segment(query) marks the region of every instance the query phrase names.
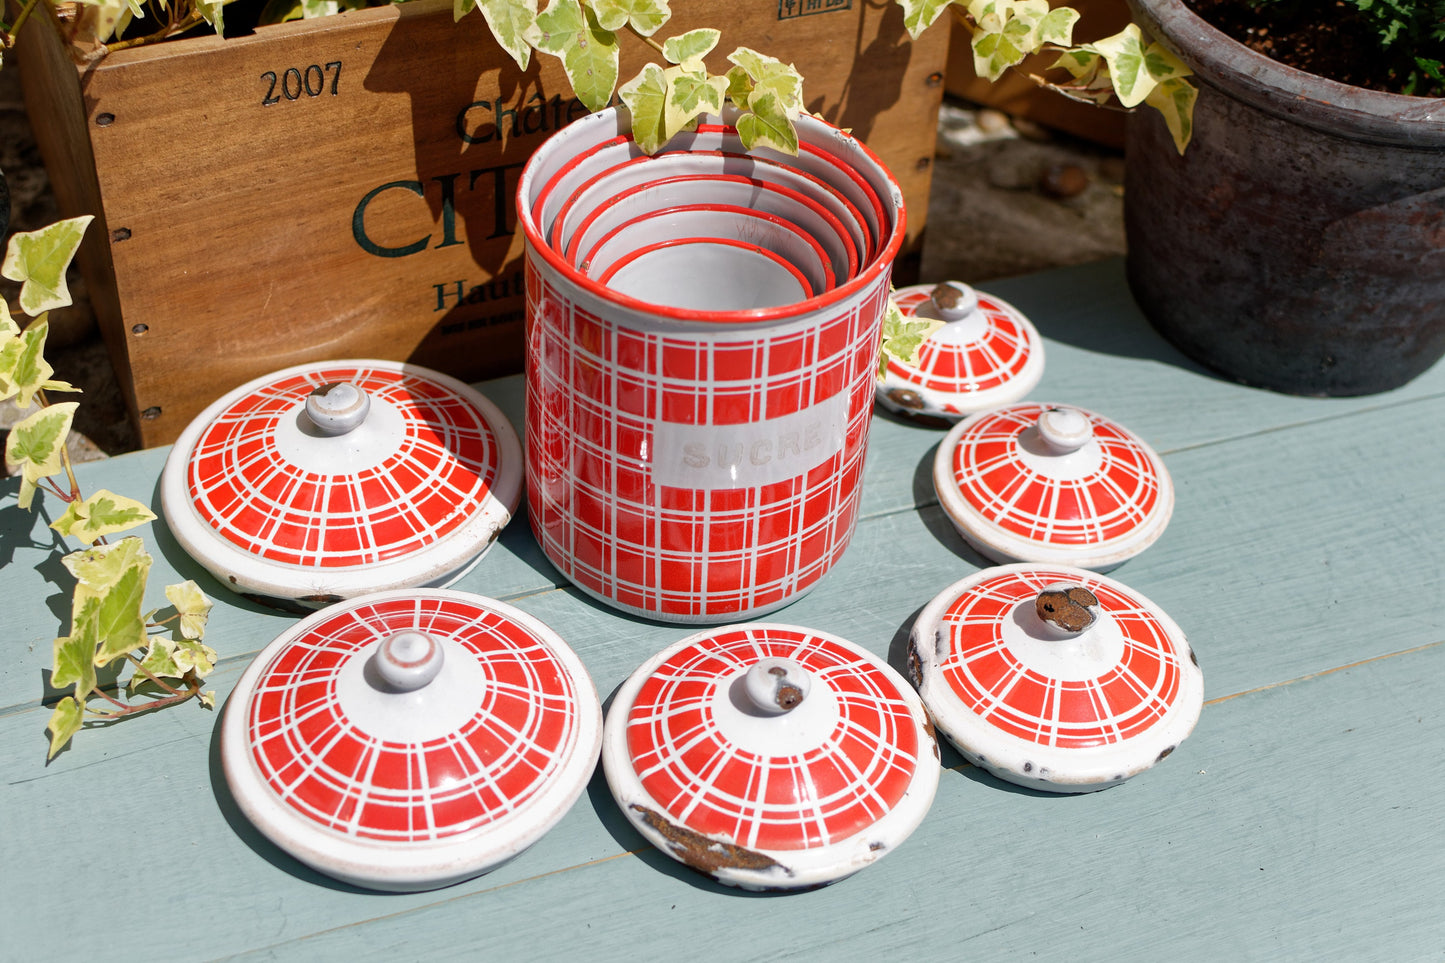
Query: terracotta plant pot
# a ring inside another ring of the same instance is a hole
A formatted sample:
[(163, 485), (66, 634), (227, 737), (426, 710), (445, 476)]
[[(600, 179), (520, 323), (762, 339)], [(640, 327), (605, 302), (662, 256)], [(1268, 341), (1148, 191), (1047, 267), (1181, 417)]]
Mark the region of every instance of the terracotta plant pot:
[(1147, 110), (1131, 116), (1127, 139), (1126, 220), (1129, 283), (1144, 312), (1165, 336), (1192, 358), (1244, 383), (1300, 395), (1360, 395), (1406, 384), (1445, 352), (1445, 101), (1381, 93), (1336, 83), (1281, 65), (1237, 43), (1188, 10), (1182, 0), (1128, 0), (1137, 24), (1192, 67), (1199, 90), (1192, 142), (1181, 158), (1157, 114)]

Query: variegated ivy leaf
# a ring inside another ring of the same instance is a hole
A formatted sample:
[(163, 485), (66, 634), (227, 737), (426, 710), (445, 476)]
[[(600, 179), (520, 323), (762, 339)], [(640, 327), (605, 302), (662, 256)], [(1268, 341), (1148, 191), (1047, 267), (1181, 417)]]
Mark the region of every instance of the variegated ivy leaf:
[(11, 237), (0, 272), (5, 278), (22, 283), (19, 301), (21, 308), (32, 317), (52, 309), (72, 304), (65, 277), (66, 272), (80, 244), (86, 229), (93, 219), (92, 214), (60, 221), (32, 232), (17, 232)]
[(144, 18), (145, 14), (140, 0), (79, 0), (86, 9), (80, 21), (81, 40), (91, 39), (102, 44), (115, 37), (121, 37), (132, 19)]
[(1096, 53), (1077, 48), (1065, 52), (1051, 65), (1051, 69), (1060, 68), (1068, 71), (1074, 79), (1072, 83), (1065, 85), (1050, 85), (1059, 90), (1076, 99), (1085, 100), (1098, 105), (1104, 105), (1114, 98), (1113, 86), (1105, 60)]
[(194, 0), (195, 9), (199, 12), (205, 21), (212, 26), (218, 35), (224, 35), (224, 21), (223, 6), (229, 0)]
[(628, 24), (639, 35), (646, 37), (650, 36), (670, 19), (671, 13), (667, 0), (589, 0), (601, 28), (616, 31)]
[(192, 580), (171, 585), (165, 587), (165, 595), (175, 608), (180, 617), (179, 631), (185, 639), (199, 640), (203, 637), (212, 603)]
[(746, 106), (748, 99), (753, 89), (753, 83), (746, 69), (740, 66), (732, 66), (725, 76), (728, 84), (726, 92), (727, 99), (740, 106)]
[(736, 125), (740, 140), (750, 150), (756, 147), (767, 147), (795, 156), (799, 149), (796, 128), (774, 92), (755, 90), (749, 99), (750, 112), (739, 116)]
[(335, 14), (346, 8), (339, 0), (301, 0), (300, 7), (302, 19), (314, 19)]
[(915, 40), (956, 0), (898, 0), (904, 11), (904, 24), (911, 38)]
[(194, 671), (198, 677), (204, 677), (213, 670), (217, 655), (215, 651), (198, 640), (190, 639), (177, 640), (173, 656), (174, 662), (183, 674), (188, 671)]
[(763, 97), (771, 95), (777, 103), (769, 108), (782, 111), (789, 120), (795, 119), (802, 110), (802, 77), (794, 66), (746, 47), (738, 47), (728, 58), (729, 62), (743, 68), (754, 85), (746, 105), (757, 113), (756, 101)]
[(928, 336), (943, 326), (944, 322), (937, 319), (911, 317), (904, 314), (890, 295), (882, 326), (878, 376), (881, 380), (886, 374), (889, 360), (895, 360), (908, 365), (916, 365), (920, 346)]
[(637, 76), (620, 88), (619, 95), (630, 112), (633, 137), (638, 146), (648, 154), (655, 153), (669, 139), (665, 127), (666, 106), (668, 86), (663, 69), (654, 63), (648, 63)]
[(700, 28), (667, 39), (663, 43), (663, 55), (670, 63), (688, 66), (700, 64), (704, 57), (714, 49), (721, 36), (719, 29)]
[(1082, 45), (1084, 50), (1099, 54), (1106, 60), (1119, 102), (1126, 108), (1131, 108), (1144, 101), (1157, 82), (1148, 69), (1142, 35), (1138, 26), (1131, 23), (1117, 34), (1094, 43)]
[(977, 25), (971, 41), (976, 74), (992, 81), (998, 79), (1004, 71), (1020, 62), (1029, 54), (1038, 50), (1041, 45), (1038, 35), (1038, 26), (1050, 12), (1047, 0), (973, 0), (968, 7)]
[(75, 607), (72, 616), (71, 635), (54, 640), (51, 684), (58, 688), (74, 685), (76, 694), (82, 697), (96, 687), (95, 657), (99, 641), (97, 633), (98, 626), (99, 598), (92, 597)]
[(70, 502), (64, 514), (49, 526), (61, 535), (77, 538), (86, 543), (92, 543), (104, 536), (127, 530), (155, 519), (154, 515), (147, 506), (135, 500), (102, 489), (83, 499)]
[(14, 426), (11, 430), (6, 443), (6, 457), (21, 470), (22, 478), (18, 501), (20, 508), (29, 509), (38, 481), (62, 471), (64, 446), (78, 403), (68, 402), (43, 407)]
[(17, 337), (21, 332), (19, 325), (14, 321), (9, 309), (8, 304), (2, 299), (0, 299), (0, 337)]
[(158, 635), (150, 637), (149, 647), (141, 660), (140, 667), (131, 677), (129, 687), (133, 690), (148, 681), (150, 676), (179, 679), (184, 673), (175, 660), (174, 654), (178, 644), (175, 640)]
[(552, 0), (546, 10), (538, 16), (528, 38), (536, 48), (558, 57), (576, 96), (590, 111), (600, 110), (610, 102), (617, 83), (619, 50), (615, 34), (601, 27), (590, 8), (583, 8), (577, 0)]
[(215, 690), (204, 690), (197, 697), (201, 704), (207, 708), (214, 709), (215, 705)]
[(1058, 7), (1051, 10), (1039, 20), (1036, 30), (1036, 45), (1051, 44), (1060, 47), (1069, 47), (1072, 43), (1072, 31), (1080, 16), (1077, 11), (1069, 7)]
[(37, 392), (44, 390), (75, 392), (80, 390), (68, 383), (51, 379), (53, 370), (44, 357), (45, 342), (48, 335), (48, 312), (35, 320), (16, 338), (7, 339), (0, 347), (0, 401), (15, 396), (17, 405), (23, 410), (30, 407)]
[(144, 543), (139, 537), (128, 537), (110, 545), (93, 547), (74, 552), (62, 558), (62, 563), (78, 581), (79, 585), (96, 595), (115, 584), (129, 568), (143, 559), (146, 566), (150, 565), (150, 558), (144, 550)]
[[(92, 548), (83, 553), (73, 553), (67, 560), (83, 554), (87, 557), (71, 568), (79, 580), (74, 593), (73, 620), (87, 614), (95, 620), (94, 634), (99, 643), (93, 659), (98, 667), (137, 649), (146, 647), (149, 641), (142, 609), (145, 588), (152, 559), (144, 550), (140, 538), (128, 537), (112, 545)], [(88, 608), (91, 599), (99, 599), (98, 607)], [(73, 625), (72, 635), (77, 634)]]
[(691, 129), (700, 115), (721, 112), (728, 83), (726, 77), (710, 77), (704, 67), (693, 71), (681, 66), (673, 66), (664, 71), (668, 86), (664, 118), (665, 131), (669, 139), (684, 129)]
[(1192, 136), (1192, 113), (1198, 93), (1196, 88), (1182, 77), (1173, 77), (1157, 84), (1146, 97), (1145, 103), (1159, 111), (1163, 116), (1177, 151), (1182, 156)]
[[(530, 64), (531, 46), (529, 39), (535, 29), (538, 12), (538, 0), (475, 0), (495, 40), (513, 59), (521, 70), (526, 70)], [(457, 20), (472, 5), (473, 0), (459, 0), (457, 7)]]
[(82, 727), (84, 716), (83, 704), (75, 698), (69, 696), (58, 702), (47, 725), (51, 735), (47, 759), (53, 758)]

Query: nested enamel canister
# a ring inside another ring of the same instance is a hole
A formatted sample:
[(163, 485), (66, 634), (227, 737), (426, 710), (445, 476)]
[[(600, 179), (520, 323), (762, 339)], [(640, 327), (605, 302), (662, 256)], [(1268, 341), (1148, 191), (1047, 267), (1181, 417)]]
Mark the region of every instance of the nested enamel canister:
[(903, 678), (880, 659), (847, 640), (817, 630), (781, 624), (757, 623), (709, 629), (678, 642), (639, 667), (613, 698), (604, 733), (603, 765), (614, 799), (643, 836), (668, 855), (725, 884), (754, 890), (797, 889), (835, 882), (889, 854), (919, 825), (930, 807), (939, 777), (938, 748), (921, 701)]
[(1020, 564), (986, 569), (947, 588), (924, 608), (911, 631), (909, 669), (936, 726), (972, 763), (1007, 781), (1035, 789), (1063, 793), (1087, 792), (1115, 785), (1165, 759), (1195, 727), (1203, 702), (1202, 673), (1184, 633), (1166, 613), (1143, 595), (1104, 575), (1066, 566)]
[(1023, 400), (1037, 385), (1044, 371), (1045, 355), (1042, 340), (1033, 324), (1011, 304), (959, 282), (908, 286), (894, 291), (893, 300), (905, 318), (936, 320), (943, 323), (924, 338), (912, 362), (890, 357), (876, 388), (877, 402), (887, 409), (914, 418), (954, 421), (967, 414)]
[(527, 340), (526, 470), (529, 518), (548, 560), (585, 593), (624, 611), (666, 621), (710, 624), (754, 617), (778, 608), (814, 586), (844, 552), (856, 523), (880, 335), (891, 267), (904, 235), (902, 194), (892, 177), (859, 141), (813, 117), (798, 118), (800, 138), (872, 184), (885, 212), (880, 250), (846, 283), (796, 303), (741, 310), (712, 311), (655, 304), (621, 293), (585, 275), (550, 244), (538, 197), (569, 159), (629, 131), (625, 112), (603, 111), (565, 127), (534, 153), (522, 175), (518, 195), (519, 218), (526, 236)]
[(560, 820), (582, 792), (599, 758), (602, 717), (599, 699), (581, 661), (558, 635), (540, 621), (504, 603), (443, 588), (380, 592), (328, 607), (295, 624), (262, 651), (243, 674), (223, 710), (221, 755), (227, 783), (242, 812), (272, 842), (303, 863), (329, 876), (366, 888), (405, 891), (442, 887), (486, 872), (526, 849)]
[(1168, 524), (1174, 505), (1173, 483), (1164, 462), (1144, 440), (1110, 418), (1074, 406), (1024, 402), (975, 414), (956, 425), (941, 442), (934, 461), (934, 485), (944, 511), (964, 539), (980, 553), (997, 562), (1022, 561), (1060, 563), (1106, 572), (1155, 543)]
[(314, 607), (376, 590), (452, 583), (478, 561), (510, 519), (519, 502), (523, 473), (520, 443), (508, 419), (484, 396), (459, 380), (413, 365), (373, 359), (299, 364), (240, 386), (205, 409), (179, 437), (162, 473), (161, 494), (166, 521), (182, 547), (224, 585), (242, 594)]

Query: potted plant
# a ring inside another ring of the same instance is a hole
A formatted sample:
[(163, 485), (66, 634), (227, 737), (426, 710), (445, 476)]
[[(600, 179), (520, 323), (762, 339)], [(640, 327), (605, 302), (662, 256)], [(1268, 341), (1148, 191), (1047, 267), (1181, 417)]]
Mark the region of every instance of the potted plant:
[[(1355, 395), (1382, 391), (1406, 383), (1445, 353), (1445, 203), (1445, 104), (1439, 82), (1440, 4), (1407, 0), (1385, 4), (1356, 0), (1320, 6), (1259, 0), (1230, 4), (1234, 17), (1262, 18), (1272, 10), (1299, 15), (1312, 30), (1346, 16), (1347, 30), (1314, 45), (1324, 48), (1375, 41), (1373, 53), (1355, 46), (1351, 63), (1393, 65), (1395, 92), (1367, 89), (1279, 63), (1208, 22), (1224, 4), (1196, 0), (1129, 0), (1136, 22), (1189, 66), (1199, 87), (1191, 148), (1180, 156), (1163, 127), (1147, 117), (1132, 118), (1128, 130), (1125, 209), (1129, 283), (1143, 310), (1167, 338), (1200, 362), (1242, 382), (1304, 395)], [(1290, 41), (1284, 25), (1260, 32), (1279, 53)]]
[[(284, 361), (301, 362), (328, 352), (412, 360), (470, 380), (515, 370), (521, 364), (520, 250), (509, 200), (522, 162), (551, 130), (585, 113), (650, 65), (654, 93), (662, 75), (705, 99), (719, 89), (657, 49), (717, 20), (703, 0), (675, 3), (488, 0), (456, 20), (447, 0), (424, 0), (271, 26), (227, 40), (201, 34), (154, 45), (126, 46), (156, 32), (138, 19), (100, 56), (76, 68), (73, 48), (57, 40), (98, 15), (88, 6), (11, 0), (30, 110), (63, 213), (99, 217), (78, 258), (142, 445), (170, 442), (214, 393), (264, 373), (278, 343), (291, 338)], [(753, 48), (770, 71), (795, 62), (808, 79), (797, 109), (820, 113), (877, 147), (913, 207), (902, 258), (919, 253), (948, 30), (925, 28), (944, 13), (977, 23), (976, 54), (995, 71), (1006, 69), (1014, 50), (1070, 43), (1072, 16), (1039, 0), (867, 5), (855, 0), (739, 0), (728, 6), (726, 38), (703, 59), (714, 81), (727, 79), (730, 51)], [(1165, 61), (1134, 32), (1085, 50), (1061, 76), (1085, 98), (1104, 97), (1109, 58), (1125, 78)], [(1168, 80), (1120, 87), (1130, 98), (1169, 84)], [(587, 39), (587, 55), (569, 54), (568, 30)], [(185, 189), (146, 171), (185, 171)], [(583, 88), (572, 95), (568, 59)], [(768, 115), (764, 93), (752, 113)]]

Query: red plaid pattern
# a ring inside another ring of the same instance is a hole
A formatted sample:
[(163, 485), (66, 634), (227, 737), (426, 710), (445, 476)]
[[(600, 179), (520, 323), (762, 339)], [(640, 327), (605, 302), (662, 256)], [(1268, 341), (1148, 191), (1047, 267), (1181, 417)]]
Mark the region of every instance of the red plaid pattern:
[[(549, 646), (524, 627), (501, 615), (453, 598), (394, 599), (348, 610), (318, 624), (278, 654), (257, 681), (247, 709), (252, 762), (277, 799), (307, 821), (348, 837), (405, 842), (431, 841), (469, 832), (510, 817), (547, 788), (578, 740), (579, 702), (570, 674)], [(488, 681), (476, 692), (477, 708), (457, 730), (419, 744), (386, 741), (371, 734), (349, 716), (338, 694), (338, 678), (347, 663), (387, 634), (414, 629), (454, 640), (480, 663)]]
[[(881, 322), (888, 288), (886, 271), (856, 297), (835, 303), (826, 314), (761, 323), (684, 323), (649, 319), (645, 328), (585, 311), (569, 296), (570, 282), (549, 279), (547, 267), (529, 249), (527, 283), (528, 374), (526, 427), (529, 512), (534, 532), (549, 559), (580, 588), (618, 607), (654, 617), (683, 621), (711, 621), (754, 615), (777, 607), (813, 585), (843, 553), (854, 527), (870, 416)], [(770, 420), (803, 413), (841, 396), (846, 416), (841, 451), (785, 481), (753, 486), (693, 488), (664, 484), (654, 477), (657, 461), (680, 453), (656, 451), (659, 426), (755, 426), (762, 438)]]
[[(870, 827), (898, 805), (914, 779), (922, 752), (912, 711), (891, 678), (875, 665), (836, 643), (799, 629), (743, 627), (714, 635), (680, 650), (655, 670), (639, 691), (627, 717), (627, 752), (640, 783), (672, 822), (713, 838), (726, 838), (750, 849), (799, 850), (837, 843)], [(761, 755), (728, 742), (712, 710), (719, 688), (760, 660), (775, 656), (797, 661), (813, 678), (813, 684), (835, 692), (838, 715), (831, 732), (816, 748), (792, 755)], [(929, 752), (923, 764), (936, 766)]]
[[(1041, 568), (1024, 577), (1012, 572), (984, 581), (954, 602), (941, 620), (952, 641), (950, 656), (940, 664), (941, 675), (962, 705), (1001, 731), (1040, 745), (1079, 748), (1114, 744), (1139, 735), (1159, 723), (1179, 697), (1183, 669), (1165, 626), (1140, 602), (1094, 579), (1080, 580), (1074, 570), (1053, 571)], [(1047, 585), (1064, 582), (1081, 584), (1098, 597), (1100, 608), (1118, 623), (1126, 642), (1120, 662), (1094, 678), (1075, 680), (1052, 679), (1022, 664), (1005, 642), (1003, 628), (1018, 604), (1031, 602)]]

